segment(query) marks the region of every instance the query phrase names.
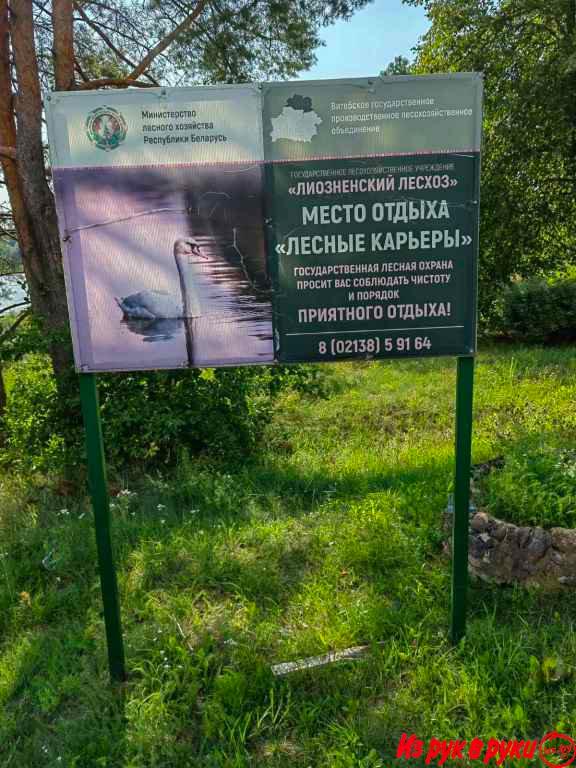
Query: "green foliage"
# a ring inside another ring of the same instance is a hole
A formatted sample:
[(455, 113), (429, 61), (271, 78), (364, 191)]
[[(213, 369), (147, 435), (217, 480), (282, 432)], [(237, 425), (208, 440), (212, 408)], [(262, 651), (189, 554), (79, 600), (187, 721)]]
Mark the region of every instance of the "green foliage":
[(576, 528), (576, 451), (550, 436), (544, 440), (539, 436), (530, 435), (520, 441), (507, 452), (504, 468), (489, 475), (483, 487), (483, 497), (488, 510), (495, 516), (522, 525), (559, 526)]
[[(20, 360), (26, 355), (48, 354), (48, 335), (44, 330), (37, 316), (30, 314), (17, 326), (17, 332), (10, 333), (3, 339), (0, 345), (0, 363), (6, 364)], [(8, 330), (15, 321), (15, 316), (0, 316), (0, 334)]]
[(500, 331), (522, 341), (542, 343), (576, 338), (576, 279), (551, 281), (537, 280), (515, 283), (504, 291), (502, 301)]
[(5, 274), (11, 274), (22, 270), (22, 264), (20, 255), (17, 244), (15, 241), (10, 238), (0, 238), (0, 275)]
[[(261, 79), (279, 79), (296, 76), (298, 72), (311, 67), (316, 61), (314, 51), (321, 43), (321, 28), (339, 19), (347, 19), (358, 9), (366, 5), (367, 0), (331, 0), (325, 3), (314, 0), (277, 0), (267, 3), (248, 3), (229, 0), (211, 8), (209, 12), (180, 36), (178, 46), (173, 49), (171, 58), (174, 65), (196, 82), (243, 82)], [(182, 3), (169, 1), (158, 3), (158, 8), (165, 13), (181, 14)]]
[(385, 70), (381, 71), (380, 76), (401, 75), (406, 75), (410, 73), (410, 62), (405, 56), (396, 56), (393, 61), (388, 64)]
[(293, 385), (305, 387), (309, 376), (301, 370), (247, 367), (245, 368), (105, 376), (100, 378), (101, 409), (106, 443), (110, 446), (111, 461), (116, 465), (132, 462), (156, 462), (173, 464), (182, 448), (194, 451), (206, 450), (233, 461), (240, 460), (255, 448), (273, 404), (272, 397), (282, 389)]
[(483, 321), (488, 321), (502, 286), (507, 285), (512, 277), (530, 278), (554, 269), (573, 260), (576, 247), (576, 79), (576, 22), (573, 3), (567, 0), (404, 0), (425, 6), (432, 25), (419, 46), (415, 68), (417, 72), (478, 71), (483, 73), (485, 82), (480, 265), (480, 308)]
[[(126, 478), (112, 500), (113, 528), (129, 676), (120, 688), (109, 685), (92, 516), (85, 494), (63, 496), (41, 478), (0, 474), (0, 765), (22, 768), (63, 765), (67, 768), (386, 768), (396, 764), (396, 749), (402, 733), (416, 733), (421, 739), (538, 738), (554, 729), (568, 734), (576, 721), (576, 606), (569, 590), (556, 594), (475, 583), (470, 589), (468, 633), (458, 649), (448, 643), (450, 562), (442, 555), (440, 521), (452, 480), (455, 361), (440, 359), (335, 365), (329, 369), (337, 384), (328, 397), (317, 399), (287, 390), (269, 417), (260, 454), (227, 468), (207, 457), (182, 457), (174, 471)], [(553, 496), (574, 497), (576, 362), (573, 348), (486, 349), (478, 358), (475, 399), (474, 462), (504, 455), (504, 469), (487, 477), (484, 491), (493, 511), (522, 524), (532, 520), (532, 495), (549, 525), (562, 523), (568, 511)], [(271, 665), (359, 645), (368, 646), (364, 658), (275, 678)]]
[[(314, 50), (322, 44), (321, 29), (340, 19), (349, 19), (354, 12), (367, 4), (368, 0), (277, 0), (271, 2), (251, 2), (236, 0), (208, 3), (193, 23), (183, 23), (198, 9), (198, 0), (155, 0), (145, 3), (124, 0), (119, 3), (105, 4), (85, 2), (74, 24), (74, 47), (79, 67), (84, 77), (92, 79), (103, 77), (125, 78), (157, 43), (179, 26), (181, 30), (167, 52), (156, 58), (143, 77), (161, 85), (211, 84), (219, 82), (241, 82), (289, 77), (311, 67), (316, 61)], [(36, 29), (37, 50), (41, 65), (41, 76), (46, 87), (53, 83), (52, 32), (49, 13), (45, 22)]]
[(9, 390), (8, 404), (2, 420), (5, 444), (4, 458), (12, 462), (21, 470), (60, 471), (65, 464), (66, 452), (64, 437), (58, 427), (58, 417), (61, 407), (56, 384), (46, 357), (38, 354), (28, 355), (25, 363), (20, 367), (17, 376), (12, 375), (8, 377), (7, 386)]
[[(103, 375), (99, 377), (99, 390), (104, 437), (109, 461), (118, 468), (137, 463), (140, 467), (174, 464), (181, 450), (206, 451), (231, 461), (239, 461), (257, 447), (262, 430), (269, 419), (274, 400), (283, 390), (292, 388), (317, 393), (322, 387), (319, 368), (312, 366), (279, 366), (176, 372), (161, 372)], [(73, 375), (57, 389), (48, 360), (44, 355), (32, 354), (13, 367), (9, 377), (7, 406), (3, 421), (6, 447), (4, 460), (25, 469), (58, 472), (82, 462), (84, 439), (81, 419), (77, 376)]]

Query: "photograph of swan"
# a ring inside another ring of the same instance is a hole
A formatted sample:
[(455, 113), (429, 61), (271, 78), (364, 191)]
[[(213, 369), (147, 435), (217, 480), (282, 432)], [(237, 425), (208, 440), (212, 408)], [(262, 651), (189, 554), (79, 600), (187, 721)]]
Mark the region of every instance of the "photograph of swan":
[(143, 168), (129, 167), (58, 169), (55, 177), (68, 210), (69, 236), (67, 256), (74, 298), (79, 357), (92, 370), (127, 370), (237, 365), (274, 362), (270, 282), (266, 257), (262, 167), (256, 164)]
[(198, 317), (202, 315), (201, 305), (196, 285), (195, 278), (197, 267), (209, 259), (203, 253), (197, 241), (191, 238), (183, 238), (177, 240), (174, 245), (174, 257), (180, 281), (181, 296), (178, 297), (168, 292), (159, 290), (143, 290), (125, 297), (115, 299), (126, 320), (142, 320), (151, 321), (163, 319), (190, 318)]
[(167, 319), (182, 318), (184, 314), (182, 303), (174, 296), (166, 291), (152, 290), (144, 290), (137, 293), (121, 298), (114, 297), (126, 320), (140, 320), (153, 321), (159, 319)]

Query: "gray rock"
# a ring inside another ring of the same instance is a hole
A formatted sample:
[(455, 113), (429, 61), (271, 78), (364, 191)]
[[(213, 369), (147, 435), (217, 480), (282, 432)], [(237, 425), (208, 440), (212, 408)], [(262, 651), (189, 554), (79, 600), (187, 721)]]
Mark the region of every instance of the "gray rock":
[(552, 546), (559, 551), (570, 555), (576, 553), (576, 530), (560, 528), (551, 528)]
[(551, 541), (551, 536), (548, 532), (541, 528), (537, 527), (537, 528), (532, 529), (532, 535), (526, 548), (528, 556), (532, 559), (540, 559), (550, 547)]
[(474, 576), (484, 581), (503, 584), (510, 583), (524, 584), (549, 589), (576, 587), (576, 530), (555, 528), (548, 531), (540, 527), (517, 526), (492, 517), (485, 512), (479, 511), (471, 518), (469, 532), (469, 569)]
[(471, 521), (470, 526), (473, 530), (480, 532), (486, 531), (488, 529), (490, 522), (490, 517), (485, 513), (481, 512), (477, 512), (473, 517)]
[(507, 534), (507, 525), (503, 524), (498, 521), (494, 521), (497, 522), (492, 533), (494, 539), (498, 541), (503, 541)]
[(530, 539), (532, 534), (532, 529), (527, 527), (521, 527), (517, 529), (516, 537), (518, 542), (518, 544), (521, 548), (525, 547)]

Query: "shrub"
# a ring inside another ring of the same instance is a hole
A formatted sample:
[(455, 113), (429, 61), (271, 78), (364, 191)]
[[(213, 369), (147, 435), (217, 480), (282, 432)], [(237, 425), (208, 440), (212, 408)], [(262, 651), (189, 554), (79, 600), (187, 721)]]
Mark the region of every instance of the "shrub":
[(531, 435), (520, 441), (507, 454), (504, 469), (489, 474), (482, 488), (482, 502), (492, 514), (519, 525), (530, 525), (576, 527), (576, 451), (564, 446), (571, 444), (568, 435), (544, 438), (540, 435)]
[(18, 375), (14, 377), (14, 370), (10, 370), (10, 377), (8, 403), (2, 420), (5, 437), (6, 456), (20, 469), (47, 471), (54, 467), (60, 467), (65, 463), (66, 447), (64, 438), (54, 421), (59, 410), (58, 395), (56, 383), (46, 356), (39, 354), (27, 355), (25, 362), (19, 366)]
[(576, 338), (576, 278), (571, 278), (550, 282), (535, 280), (515, 283), (506, 290), (502, 299), (501, 330), (517, 340), (540, 343), (572, 339)]
[[(281, 391), (291, 388), (317, 393), (321, 385), (320, 372), (317, 366), (291, 366), (253, 367), (100, 375), (98, 379), (102, 421), (107, 457), (110, 463), (118, 468), (137, 463), (141, 468), (174, 463), (182, 449), (193, 452), (206, 451), (230, 461), (242, 459), (255, 449), (276, 397)], [(83, 461), (84, 434), (81, 421), (78, 381), (75, 375), (58, 390), (47, 356), (30, 354), (13, 366), (7, 407), (3, 420), (5, 449), (4, 460), (26, 469), (57, 472)]]

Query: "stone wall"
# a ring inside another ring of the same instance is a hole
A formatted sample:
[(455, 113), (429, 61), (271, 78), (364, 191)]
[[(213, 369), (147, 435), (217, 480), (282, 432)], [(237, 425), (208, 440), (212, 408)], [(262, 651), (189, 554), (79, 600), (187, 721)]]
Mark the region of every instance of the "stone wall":
[(561, 528), (544, 529), (540, 527), (521, 527), (496, 519), (480, 511), (473, 514), (470, 521), (469, 550), (469, 569), (472, 574), (484, 580), (499, 583), (535, 584), (548, 588), (576, 587), (576, 530)]
[[(502, 467), (505, 461), (500, 457), (473, 467), (471, 482), (471, 497), (469, 537), (469, 570), (472, 575), (491, 583), (536, 585), (549, 589), (559, 589), (576, 586), (576, 530), (556, 527), (548, 530), (538, 526), (530, 527), (517, 526), (493, 517), (483, 511), (477, 511), (474, 504), (478, 504), (481, 496), (478, 484), (487, 474)], [(444, 530), (451, 536), (453, 513), (450, 505), (444, 517)]]

